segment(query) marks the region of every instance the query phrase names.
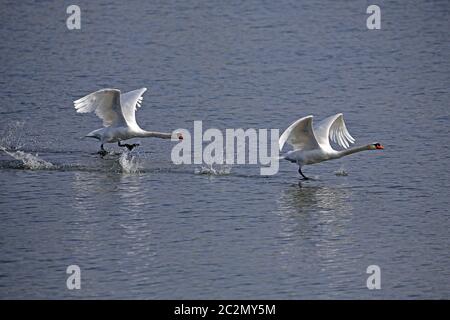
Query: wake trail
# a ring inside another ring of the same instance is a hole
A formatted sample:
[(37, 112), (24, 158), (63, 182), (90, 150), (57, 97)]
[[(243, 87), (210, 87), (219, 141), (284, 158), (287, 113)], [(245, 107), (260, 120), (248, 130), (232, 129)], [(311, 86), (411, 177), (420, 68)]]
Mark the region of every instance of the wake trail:
[(25, 168), (32, 170), (40, 170), (44, 169), (46, 170), (55, 169), (55, 165), (51, 163), (40, 158), (39, 158), (38, 154), (35, 155), (18, 150), (19, 151), (10, 151), (5, 148), (6, 147), (0, 146), (0, 150), (1, 150), (13, 158), (22, 162)]

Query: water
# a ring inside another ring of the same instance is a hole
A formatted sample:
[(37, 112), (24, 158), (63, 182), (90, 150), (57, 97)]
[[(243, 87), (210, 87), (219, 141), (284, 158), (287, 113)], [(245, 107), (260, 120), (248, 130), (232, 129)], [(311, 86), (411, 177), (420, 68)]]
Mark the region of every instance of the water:
[[(377, 1), (382, 10), (382, 31), (366, 30), (366, 1), (247, 1), (216, 2), (76, 1), (82, 11), (82, 30), (68, 31), (65, 24), (67, 2), (3, 1), (1, 10), (0, 117), (0, 298), (314, 298), (450, 298), (449, 171), (449, 8), (448, 1)], [(203, 128), (285, 128), (300, 116), (314, 114), (318, 119), (343, 111), (348, 129), (360, 144), (379, 140), (386, 148), (381, 152), (369, 152), (303, 169), (316, 180), (299, 183), (296, 166), (282, 161), (279, 174), (263, 178), (255, 166), (218, 167), (175, 165), (170, 162), (171, 141), (142, 138), (140, 147), (125, 155), (115, 146), (105, 146), (115, 152), (102, 159), (96, 154), (98, 143), (80, 138), (102, 124), (94, 115), (76, 115), (71, 101), (102, 87), (116, 87), (125, 91), (149, 87), (136, 117), (143, 128), (167, 132), (177, 128), (192, 129), (194, 120), (204, 120)], [(73, 263), (82, 269), (82, 289), (70, 291), (66, 288), (66, 268)], [(374, 263), (382, 269), (382, 290), (366, 289), (366, 268)]]

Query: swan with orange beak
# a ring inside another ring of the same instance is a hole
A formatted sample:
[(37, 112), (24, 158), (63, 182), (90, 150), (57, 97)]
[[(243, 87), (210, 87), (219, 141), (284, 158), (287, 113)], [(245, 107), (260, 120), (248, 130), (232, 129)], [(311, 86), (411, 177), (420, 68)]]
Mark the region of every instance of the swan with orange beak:
[(153, 137), (165, 139), (177, 138), (181, 140), (183, 137), (181, 133), (167, 133), (152, 131), (147, 131), (140, 128), (136, 121), (135, 113), (137, 108), (140, 107), (143, 100), (143, 94), (148, 89), (142, 88), (122, 94), (119, 89), (102, 89), (77, 100), (73, 102), (77, 113), (83, 113), (94, 112), (103, 122), (104, 127), (93, 131), (87, 134), (86, 137), (93, 138), (99, 140), (101, 144), (99, 153), (104, 156), (107, 152), (103, 146), (106, 143), (112, 143), (117, 142), (119, 147), (125, 147), (130, 151), (140, 144), (123, 144), (120, 142), (133, 138), (140, 138)]
[[(299, 167), (298, 172), (305, 180), (310, 179), (303, 174), (302, 169), (303, 165), (309, 165), (339, 158), (355, 153), (368, 150), (380, 150), (385, 148), (380, 143), (376, 142), (370, 144), (357, 147), (349, 148), (350, 144), (354, 144), (355, 140), (349, 133), (345, 125), (342, 113), (338, 113), (323, 120), (313, 127), (313, 117), (312, 115), (301, 118), (296, 121), (286, 129), (279, 139), (279, 147), (281, 151), (286, 142), (293, 147), (293, 150), (286, 153), (281, 158), (297, 164)], [(343, 150), (334, 150), (330, 144), (330, 140), (343, 148)]]

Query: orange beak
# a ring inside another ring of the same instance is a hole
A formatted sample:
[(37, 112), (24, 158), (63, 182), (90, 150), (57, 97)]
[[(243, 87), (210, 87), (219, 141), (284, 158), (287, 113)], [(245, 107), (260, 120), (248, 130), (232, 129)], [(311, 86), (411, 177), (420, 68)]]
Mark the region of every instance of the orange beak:
[(379, 145), (375, 147), (377, 148), (375, 149), (383, 149), (385, 148), (381, 145)]

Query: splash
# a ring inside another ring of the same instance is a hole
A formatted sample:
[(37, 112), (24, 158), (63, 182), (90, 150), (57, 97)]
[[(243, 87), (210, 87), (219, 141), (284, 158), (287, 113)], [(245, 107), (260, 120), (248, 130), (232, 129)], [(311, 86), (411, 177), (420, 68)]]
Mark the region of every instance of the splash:
[(122, 172), (126, 173), (135, 174), (140, 172), (140, 159), (138, 155), (139, 154), (133, 154), (133, 153), (129, 151), (125, 151), (120, 155), (119, 159), (119, 163), (122, 169)]
[(341, 168), (333, 173), (337, 176), (348, 176), (348, 174), (342, 166)]
[(19, 150), (21, 148), (25, 145), (25, 136), (24, 126), (25, 122), (21, 121), (15, 121), (7, 124), (5, 128), (1, 133), (0, 144), (0, 150), (4, 152), (13, 158), (22, 162), (25, 169), (36, 170), (41, 170), (54, 169), (55, 167), (53, 164), (40, 158), (37, 152), (35, 155)]
[(23, 147), (25, 143), (24, 142), (24, 127), (25, 121), (14, 121), (16, 122), (11, 122), (7, 124), (0, 134), (0, 146), (1, 150), (6, 149), (13, 150), (17, 150)]
[(44, 170), (53, 169), (56, 167), (51, 163), (46, 161), (40, 158), (39, 158), (38, 154), (35, 155), (18, 150), (19, 151), (8, 151), (5, 147), (1, 146), (0, 145), (0, 150), (1, 150), (10, 156), (17, 160), (22, 161), (23, 164), (26, 169), (35, 170)]
[(201, 168), (197, 168), (195, 171), (196, 174), (205, 175), (227, 175), (231, 173), (231, 170), (232, 166), (228, 165), (219, 165), (218, 168), (214, 168), (213, 165), (209, 165), (209, 167), (202, 166)]

